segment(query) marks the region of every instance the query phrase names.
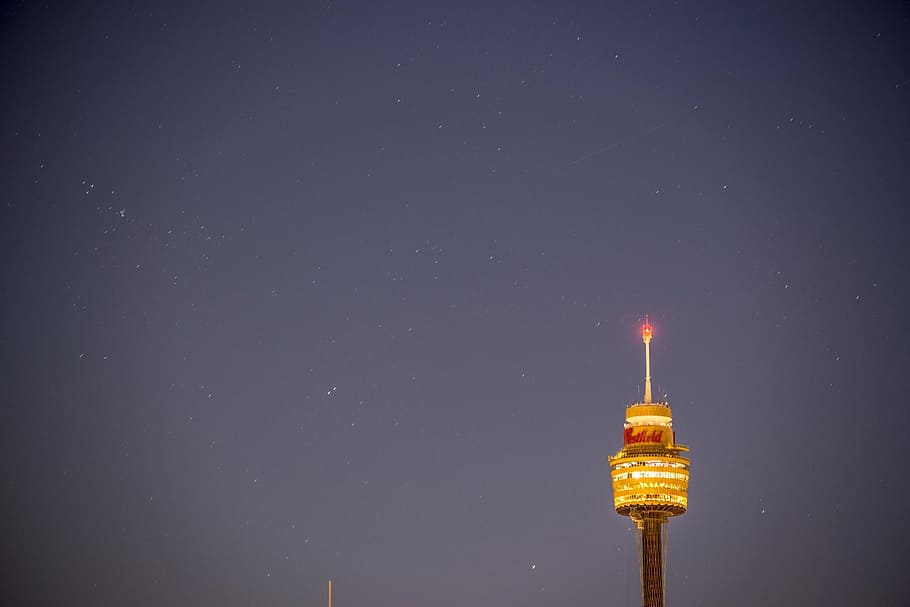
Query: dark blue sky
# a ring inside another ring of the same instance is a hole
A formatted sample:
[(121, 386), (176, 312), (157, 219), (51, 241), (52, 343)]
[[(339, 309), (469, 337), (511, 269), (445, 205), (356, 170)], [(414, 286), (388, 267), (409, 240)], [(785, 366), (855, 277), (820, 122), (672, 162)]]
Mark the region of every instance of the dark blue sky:
[(672, 404), (678, 439), (692, 447), (690, 512), (670, 523), (668, 599), (672, 605), (905, 605), (910, 595), (902, 563), (910, 532), (905, 520), (908, 339), (907, 201), (910, 188), (910, 24), (905, 4), (735, 3), (248, 3), (177, 4), (19, 3), (2, 9), (0, 108), (3, 420), (2, 592), (8, 605), (321, 605), (328, 577), (336, 580), (336, 605), (635, 605), (639, 584), (628, 520), (614, 514), (606, 457), (620, 448), (625, 405), (638, 397), (644, 369), (638, 321), (647, 312), (654, 322), (653, 376)]

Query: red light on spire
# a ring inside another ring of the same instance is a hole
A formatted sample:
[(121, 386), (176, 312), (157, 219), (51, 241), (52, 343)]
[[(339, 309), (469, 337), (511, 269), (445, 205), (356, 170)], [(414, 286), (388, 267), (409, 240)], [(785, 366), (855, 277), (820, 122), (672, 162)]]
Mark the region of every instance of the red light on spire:
[(644, 322), (642, 326), (642, 337), (643, 339), (652, 337), (652, 326), (649, 321), (648, 317), (646, 315)]

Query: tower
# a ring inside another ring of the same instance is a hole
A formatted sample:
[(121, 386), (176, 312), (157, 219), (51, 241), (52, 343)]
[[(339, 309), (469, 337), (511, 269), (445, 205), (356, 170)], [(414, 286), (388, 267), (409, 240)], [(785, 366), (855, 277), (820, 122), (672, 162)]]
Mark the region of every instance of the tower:
[(645, 385), (643, 402), (630, 404), (626, 409), (622, 449), (609, 458), (615, 509), (618, 515), (630, 517), (635, 523), (638, 535), (643, 607), (664, 607), (664, 576), (666, 545), (666, 524), (669, 518), (686, 513), (688, 497), (689, 459), (680, 453), (688, 451), (688, 447), (677, 443), (672, 424), (672, 413), (668, 402), (652, 402), (650, 364), (650, 344), (652, 337), (652, 328), (646, 317), (641, 336), (645, 346)]

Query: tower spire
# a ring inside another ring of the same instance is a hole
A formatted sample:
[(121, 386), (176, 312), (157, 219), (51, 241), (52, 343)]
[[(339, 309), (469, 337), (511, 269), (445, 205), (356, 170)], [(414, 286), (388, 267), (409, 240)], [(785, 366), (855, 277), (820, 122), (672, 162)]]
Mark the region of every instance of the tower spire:
[(642, 327), (642, 337), (645, 347), (645, 380), (644, 403), (649, 405), (652, 401), (651, 381), (650, 366), (650, 354), (649, 345), (652, 338), (652, 328), (646, 314), (644, 323)]

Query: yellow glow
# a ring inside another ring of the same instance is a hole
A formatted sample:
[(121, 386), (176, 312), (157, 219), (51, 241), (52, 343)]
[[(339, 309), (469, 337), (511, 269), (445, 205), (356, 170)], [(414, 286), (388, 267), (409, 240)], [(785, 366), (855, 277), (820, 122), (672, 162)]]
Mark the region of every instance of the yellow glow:
[(634, 448), (625, 448), (610, 459), (615, 510), (622, 515), (629, 515), (632, 511), (647, 512), (660, 512), (668, 516), (683, 514), (688, 506), (689, 461), (671, 447), (645, 453), (636, 452)]

